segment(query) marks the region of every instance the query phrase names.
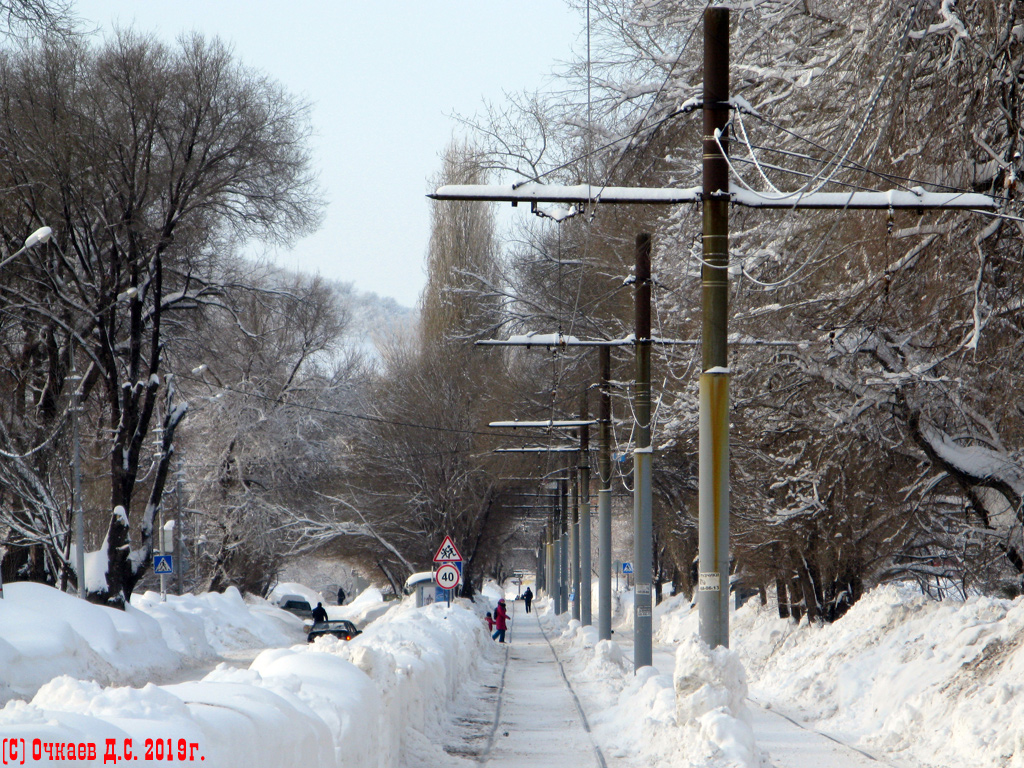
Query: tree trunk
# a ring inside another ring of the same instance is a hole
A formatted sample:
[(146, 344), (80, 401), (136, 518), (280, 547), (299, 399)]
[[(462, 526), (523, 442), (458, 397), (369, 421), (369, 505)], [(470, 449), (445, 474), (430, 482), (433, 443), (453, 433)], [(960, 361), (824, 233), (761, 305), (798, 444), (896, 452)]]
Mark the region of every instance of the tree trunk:
[(786, 619), (790, 618), (791, 613), (790, 606), (790, 601), (785, 581), (777, 575), (776, 580), (776, 585), (778, 608), (779, 618)]

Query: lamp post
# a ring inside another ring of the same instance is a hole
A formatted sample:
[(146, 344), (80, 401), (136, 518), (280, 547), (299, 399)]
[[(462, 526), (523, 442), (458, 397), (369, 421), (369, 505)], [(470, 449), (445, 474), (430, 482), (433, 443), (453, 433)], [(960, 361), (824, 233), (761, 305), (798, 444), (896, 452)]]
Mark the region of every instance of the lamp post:
[(1, 269), (20, 255), (33, 248), (48, 241), (52, 234), (52, 229), (47, 226), (43, 226), (30, 234), (21, 248), (10, 256), (0, 262), (0, 269)]
[[(47, 226), (43, 226), (30, 234), (21, 248), (5, 259), (0, 262), (0, 269), (27, 251), (40, 244), (47, 242), (50, 238), (52, 234), (51, 228)], [(3, 599), (2, 575), (0, 575), (0, 599)], [(0, 564), (2, 564), (2, 554), (0, 554)]]

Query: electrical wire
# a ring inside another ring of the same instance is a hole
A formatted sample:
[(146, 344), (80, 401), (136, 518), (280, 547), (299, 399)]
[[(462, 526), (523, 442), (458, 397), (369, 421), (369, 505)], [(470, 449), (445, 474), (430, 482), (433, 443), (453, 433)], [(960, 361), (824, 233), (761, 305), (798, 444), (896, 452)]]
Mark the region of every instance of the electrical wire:
[(292, 402), (282, 402), (279, 398), (245, 391), (221, 384), (213, 384), (205, 380), (179, 373), (174, 375), (178, 378), (203, 384), (209, 387), (231, 392), (239, 395), (298, 409), (338, 416), (376, 423), (449, 433), (498, 437), (519, 437), (510, 433), (488, 432), (477, 430), (438, 426), (368, 415)]

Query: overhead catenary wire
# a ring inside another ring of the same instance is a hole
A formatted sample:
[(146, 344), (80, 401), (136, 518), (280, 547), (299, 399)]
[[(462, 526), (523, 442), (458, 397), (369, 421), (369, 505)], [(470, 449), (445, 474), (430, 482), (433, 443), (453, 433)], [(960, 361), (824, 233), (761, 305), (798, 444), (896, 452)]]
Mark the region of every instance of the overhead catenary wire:
[(283, 406), (370, 422), (442, 432), (493, 437), (516, 437), (516, 435), (453, 427), (425, 424), (358, 413), (300, 403), (292, 401), (283, 401), (278, 397), (250, 392), (222, 384), (215, 384), (205, 380), (179, 373), (174, 375), (179, 378), (203, 384), (209, 387), (268, 402), (272, 402)]

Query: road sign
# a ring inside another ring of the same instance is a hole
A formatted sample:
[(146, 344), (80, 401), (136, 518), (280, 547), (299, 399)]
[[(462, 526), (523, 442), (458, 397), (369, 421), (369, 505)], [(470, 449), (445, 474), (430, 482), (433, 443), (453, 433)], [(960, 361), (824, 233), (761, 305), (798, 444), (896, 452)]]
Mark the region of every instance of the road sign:
[(461, 574), (459, 569), (456, 564), (448, 562), (441, 565), (437, 570), (435, 574), (435, 579), (438, 585), (447, 590), (451, 590), (457, 588), (461, 582)]
[(434, 556), (433, 562), (445, 563), (462, 562), (462, 557), (450, 536), (446, 535), (441, 545)]
[(622, 562), (622, 574), (633, 574), (633, 566), (631, 562)]
[(154, 573), (160, 575), (173, 574), (173, 556), (169, 555), (154, 555)]

